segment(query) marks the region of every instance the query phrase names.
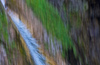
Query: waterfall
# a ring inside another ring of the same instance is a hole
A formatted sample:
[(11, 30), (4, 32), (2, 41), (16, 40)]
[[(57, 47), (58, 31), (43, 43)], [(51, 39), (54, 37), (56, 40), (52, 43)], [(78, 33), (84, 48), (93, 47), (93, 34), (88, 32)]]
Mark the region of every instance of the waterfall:
[[(46, 65), (45, 58), (42, 54), (40, 54), (38, 49), (39, 47), (39, 46), (36, 41), (35, 38), (32, 37), (32, 35), (26, 27), (22, 22), (15, 14), (13, 14), (15, 13), (10, 10), (7, 11), (7, 12), (10, 17), (14, 23), (18, 30), (25, 42), (29, 50), (31, 56), (35, 64), (36, 65)], [(5, 0), (1, 0), (2, 5), (4, 6), (5, 10), (7, 10), (7, 7), (5, 7)]]

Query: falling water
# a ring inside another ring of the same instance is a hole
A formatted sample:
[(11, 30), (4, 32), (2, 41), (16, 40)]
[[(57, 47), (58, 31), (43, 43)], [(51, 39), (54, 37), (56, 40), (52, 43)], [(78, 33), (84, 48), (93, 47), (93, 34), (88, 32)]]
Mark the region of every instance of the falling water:
[[(29, 50), (33, 60), (35, 64), (36, 65), (46, 65), (45, 61), (45, 57), (41, 54), (39, 52), (38, 48), (39, 46), (36, 41), (32, 36), (32, 35), (26, 27), (22, 22), (23, 21), (19, 20), (19, 18), (10, 10), (7, 12), (8, 14), (11, 18), (17, 28), (24, 40)], [(5, 8), (5, 0), (1, 0), (2, 3), (6, 11), (7, 8)]]

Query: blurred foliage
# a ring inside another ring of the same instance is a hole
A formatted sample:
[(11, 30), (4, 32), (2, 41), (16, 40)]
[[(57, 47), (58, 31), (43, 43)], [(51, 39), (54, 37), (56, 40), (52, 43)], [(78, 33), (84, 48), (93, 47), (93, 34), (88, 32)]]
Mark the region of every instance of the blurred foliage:
[[(8, 25), (7, 20), (5, 14), (5, 12), (2, 5), (1, 6), (1, 1), (0, 4), (0, 41), (1, 39), (0, 43), (1, 43), (3, 39), (3, 43), (9, 43), (8, 42), (8, 29), (7, 31)], [(8, 44), (7, 44), (6, 51), (7, 55), (11, 54), (13, 53), (8, 51), (10, 50), (7, 48), (9, 48)], [(10, 61), (9, 57), (10, 58), (8, 55), (8, 61)]]
[(7, 29), (8, 25), (7, 21), (3, 7), (1, 6), (1, 2), (0, 4), (0, 40), (4, 39), (5, 42), (8, 43), (8, 34)]
[(49, 32), (55, 37), (62, 42), (63, 50), (62, 56), (65, 57), (65, 52), (69, 51), (67, 50), (69, 49), (73, 49), (75, 55), (76, 57), (76, 50), (74, 45), (69, 34), (69, 28), (70, 28), (68, 24), (67, 23), (67, 27), (64, 26), (64, 23), (63, 23), (61, 18), (56, 8), (55, 8), (45, 0), (26, 0), (27, 5), (32, 8), (33, 12), (38, 16), (36, 17), (39, 17), (42, 22), (42, 23), (47, 30)]

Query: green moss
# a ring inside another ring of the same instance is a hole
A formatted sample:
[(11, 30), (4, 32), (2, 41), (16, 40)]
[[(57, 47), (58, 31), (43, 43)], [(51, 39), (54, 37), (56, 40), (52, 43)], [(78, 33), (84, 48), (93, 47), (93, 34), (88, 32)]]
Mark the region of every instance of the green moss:
[(9, 45), (8, 38), (9, 38), (8, 31), (8, 24), (7, 20), (3, 6), (1, 5), (1, 1), (0, 3), (0, 40), (3, 40), (3, 43), (8, 43), (6, 45), (4, 44), (5, 49), (7, 54), (8, 59), (8, 63), (11, 65), (11, 59), (13, 59), (13, 52), (16, 47), (15, 42), (14, 44), (14, 40), (11, 44), (12, 45)]
[[(56, 8), (55, 8), (50, 4), (46, 1), (48, 0), (26, 0), (27, 5), (32, 8), (33, 11), (42, 22), (42, 23), (49, 33), (50, 33), (55, 37), (62, 42), (63, 50), (63, 51), (67, 51), (69, 49), (74, 47), (72, 46), (74, 46), (70, 36), (69, 33), (69, 25), (66, 26), (68, 27), (65, 27), (63, 22)], [(64, 53), (65, 55), (65, 52)]]
[(10, 46), (11, 49), (16, 49), (17, 47), (16, 43), (14, 42), (16, 41), (12, 41), (11, 45)]
[(1, 4), (0, 2), (0, 38), (2, 41), (2, 35), (6, 43), (8, 43), (8, 34), (7, 29), (8, 25), (7, 21), (4, 10)]

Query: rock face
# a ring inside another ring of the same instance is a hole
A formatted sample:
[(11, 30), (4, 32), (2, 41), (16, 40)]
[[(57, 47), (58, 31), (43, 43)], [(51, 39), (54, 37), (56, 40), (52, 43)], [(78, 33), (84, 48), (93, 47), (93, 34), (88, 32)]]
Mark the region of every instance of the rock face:
[[(99, 56), (100, 52), (100, 40), (99, 42), (100, 38), (100, 13), (99, 15), (100, 9), (100, 1), (98, 0), (56, 0), (58, 1), (54, 0), (47, 0), (52, 4), (60, 11), (62, 10), (63, 12), (63, 8), (60, 7), (65, 6), (66, 10), (64, 11), (67, 11), (62, 13), (66, 14), (67, 18), (67, 22), (70, 22), (71, 28), (71, 34), (73, 41), (75, 44), (77, 48), (78, 55), (81, 57), (81, 62), (79, 59), (75, 59), (77, 60), (75, 64), (74, 61), (76, 60), (69, 60), (74, 56), (69, 56), (70, 59), (67, 59), (71, 65), (76, 65), (74, 64), (79, 65), (81, 64), (86, 65), (86, 64), (93, 65), (100, 65), (100, 54)], [(80, 16), (81, 21), (80, 19), (81, 25), (80, 23), (80, 28), (77, 28), (77, 25), (74, 25), (77, 23), (76, 20), (79, 19)], [(74, 54), (70, 52), (72, 51), (69, 51), (69, 54)], [(79, 17), (76, 17), (76, 15), (79, 15)], [(76, 13), (76, 14), (74, 13), (75, 11)], [(64, 18), (63, 16), (62, 20)], [(59, 14), (61, 14), (60, 12)], [(71, 17), (69, 16), (71, 15)], [(71, 14), (70, 13), (71, 11)]]
[(3, 45), (0, 45), (0, 65), (8, 65), (8, 60), (5, 49), (4, 49)]
[[(100, 61), (100, 55), (99, 55), (100, 54), (100, 41), (99, 40), (100, 40), (100, 13), (99, 13), (100, 12), (100, 1), (99, 0), (89, 0), (88, 3), (89, 4), (89, 10), (88, 10), (89, 18), (90, 20), (89, 20), (89, 23), (87, 28), (88, 28), (88, 32), (89, 34), (88, 35), (89, 36), (89, 44), (87, 49), (88, 49), (88, 53), (90, 54), (88, 56), (89, 57), (89, 65), (100, 65), (100, 62), (99, 61)], [(89, 48), (89, 49), (88, 48)]]

